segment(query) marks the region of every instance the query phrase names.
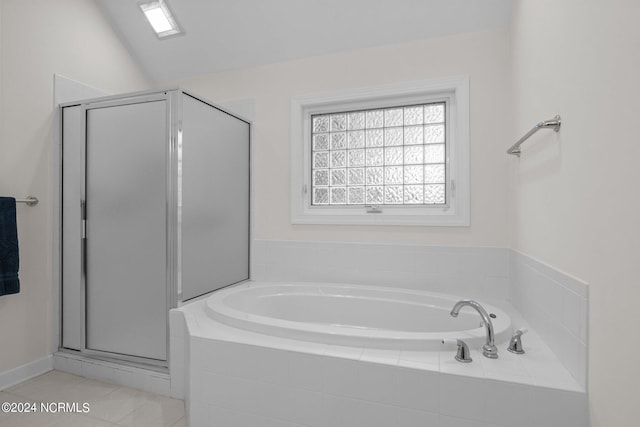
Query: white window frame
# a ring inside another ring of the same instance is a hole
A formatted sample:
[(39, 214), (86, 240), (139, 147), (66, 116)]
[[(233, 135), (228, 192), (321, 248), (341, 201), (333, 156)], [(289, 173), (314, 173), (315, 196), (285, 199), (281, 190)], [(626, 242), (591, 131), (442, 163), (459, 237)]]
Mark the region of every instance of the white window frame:
[[(469, 137), (469, 76), (458, 76), (418, 81), (293, 97), (291, 103), (291, 224), (415, 225), (432, 226), (470, 226)], [(381, 205), (374, 208), (344, 205), (312, 206), (311, 201), (311, 115), (413, 104), (424, 104), (443, 100), (446, 102), (447, 126), (447, 203), (443, 205)]]

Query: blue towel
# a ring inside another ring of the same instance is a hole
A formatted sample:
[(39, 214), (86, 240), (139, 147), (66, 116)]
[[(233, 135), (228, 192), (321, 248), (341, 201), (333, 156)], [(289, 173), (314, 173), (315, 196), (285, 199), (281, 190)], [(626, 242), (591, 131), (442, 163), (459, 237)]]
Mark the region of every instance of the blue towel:
[(20, 289), (18, 276), (19, 260), (16, 214), (16, 203), (15, 198), (5, 197), (0, 197), (0, 295), (11, 294), (18, 293)]

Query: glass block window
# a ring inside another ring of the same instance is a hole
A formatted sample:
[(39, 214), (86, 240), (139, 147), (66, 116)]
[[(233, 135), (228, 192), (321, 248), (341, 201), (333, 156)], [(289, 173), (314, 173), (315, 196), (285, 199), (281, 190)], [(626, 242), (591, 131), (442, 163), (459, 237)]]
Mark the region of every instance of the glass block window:
[(311, 205), (446, 205), (446, 146), (446, 102), (436, 102), (416, 105), (311, 115)]
[(469, 126), (469, 76), (453, 76), (426, 80), (410, 81), (295, 96), (291, 98), (290, 191), (290, 218), (292, 224), (393, 225), (466, 227), (470, 225)]

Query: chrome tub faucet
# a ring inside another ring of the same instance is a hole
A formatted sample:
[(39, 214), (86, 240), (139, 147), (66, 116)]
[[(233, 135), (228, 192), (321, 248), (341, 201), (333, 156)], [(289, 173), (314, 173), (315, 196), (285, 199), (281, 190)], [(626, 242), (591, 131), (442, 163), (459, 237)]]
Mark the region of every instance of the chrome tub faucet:
[(452, 309), (450, 314), (454, 317), (457, 317), (461, 308), (465, 306), (469, 306), (475, 309), (481, 316), (485, 328), (486, 336), (486, 342), (483, 346), (483, 354), (485, 357), (494, 359), (498, 357), (498, 351), (494, 341), (494, 331), (492, 322), (490, 316), (482, 306), (476, 301), (469, 299), (464, 299), (456, 303)]

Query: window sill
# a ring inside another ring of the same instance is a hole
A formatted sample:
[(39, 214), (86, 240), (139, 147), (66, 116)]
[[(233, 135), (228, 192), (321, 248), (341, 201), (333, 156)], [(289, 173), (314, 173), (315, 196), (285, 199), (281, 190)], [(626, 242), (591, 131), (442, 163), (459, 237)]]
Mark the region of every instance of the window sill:
[(377, 208), (382, 212), (372, 213), (367, 213), (365, 208), (354, 208), (350, 207), (340, 208), (332, 207), (328, 208), (306, 207), (298, 213), (292, 212), (291, 224), (311, 224), (360, 225), (423, 226), (465, 227), (470, 225), (469, 211), (457, 212), (449, 207), (420, 207), (402, 208), (396, 207), (382, 206)]

